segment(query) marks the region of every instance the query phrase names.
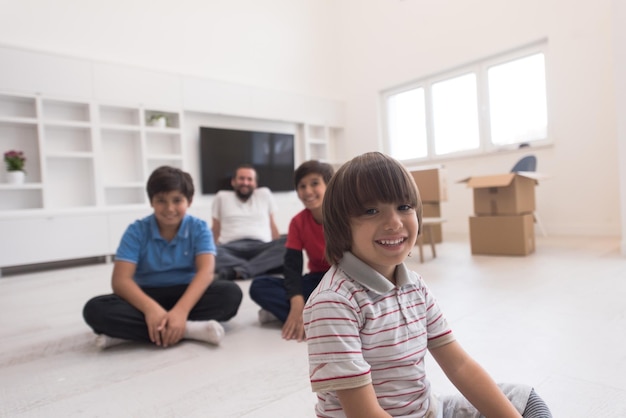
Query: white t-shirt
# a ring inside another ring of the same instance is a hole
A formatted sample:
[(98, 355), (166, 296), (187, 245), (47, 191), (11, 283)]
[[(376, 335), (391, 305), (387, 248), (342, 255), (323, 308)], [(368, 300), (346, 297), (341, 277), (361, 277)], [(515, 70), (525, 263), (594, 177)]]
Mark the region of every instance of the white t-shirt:
[(272, 239), (270, 223), (270, 215), (276, 211), (276, 204), (270, 190), (264, 186), (255, 190), (245, 203), (237, 197), (235, 191), (229, 190), (222, 190), (217, 193), (212, 204), (212, 217), (220, 221), (221, 227), (218, 245), (241, 239), (254, 239), (269, 243)]

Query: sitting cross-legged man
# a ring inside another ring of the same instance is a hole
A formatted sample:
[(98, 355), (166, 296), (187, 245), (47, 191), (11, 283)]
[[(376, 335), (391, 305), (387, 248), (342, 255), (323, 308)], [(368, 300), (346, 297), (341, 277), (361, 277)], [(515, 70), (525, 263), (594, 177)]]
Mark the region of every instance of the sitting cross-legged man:
[(253, 166), (245, 164), (238, 166), (231, 181), (233, 190), (221, 190), (216, 194), (212, 206), (212, 230), (217, 248), (216, 265), (215, 270), (218, 278), (230, 280), (251, 278), (263, 274), (281, 272), (285, 249), (286, 238), (280, 235), (274, 219), (276, 204), (270, 190), (265, 187), (257, 187), (257, 173)]

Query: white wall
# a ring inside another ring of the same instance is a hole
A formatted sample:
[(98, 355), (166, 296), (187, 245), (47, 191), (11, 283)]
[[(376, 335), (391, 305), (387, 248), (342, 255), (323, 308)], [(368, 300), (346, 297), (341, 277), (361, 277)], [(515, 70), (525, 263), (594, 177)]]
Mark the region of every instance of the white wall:
[(309, 95), (327, 97), (338, 97), (340, 79), (336, 77), (335, 67), (338, 62), (336, 43), (338, 26), (333, 0), (233, 0), (229, 1), (207, 0), (180, 0), (176, 1), (156, 0), (25, 0), (11, 2), (3, 1), (0, 16), (0, 44), (64, 54), (182, 74), (204, 77)]
[[(547, 74), (550, 126), (554, 147), (533, 150), (538, 156), (538, 169), (553, 176), (537, 187), (537, 207), (542, 221), (550, 234), (577, 235), (619, 235), (620, 225), (616, 121), (610, 0), (587, 0), (575, 2), (563, 0), (480, 0), (469, 2), (462, 0), (435, 1), (343, 0), (344, 41), (342, 52), (342, 77), (346, 103), (346, 135), (349, 156), (379, 148), (380, 90), (443, 71), (544, 38), (548, 38)], [(468, 217), (472, 211), (472, 195), (469, 189), (453, 182), (470, 175), (491, 174), (509, 171), (517, 159), (529, 151), (520, 151), (467, 159), (442, 160), (449, 172), (449, 200), (442, 207), (443, 214), (448, 220), (443, 231), (468, 232)]]
[(620, 178), (620, 192), (621, 216), (622, 220), (621, 235), (622, 239), (621, 246), (622, 255), (626, 255), (626, 24), (626, 6), (622, 0), (612, 0), (613, 12), (613, 33), (615, 64), (616, 92), (616, 111), (618, 115), (618, 143)]

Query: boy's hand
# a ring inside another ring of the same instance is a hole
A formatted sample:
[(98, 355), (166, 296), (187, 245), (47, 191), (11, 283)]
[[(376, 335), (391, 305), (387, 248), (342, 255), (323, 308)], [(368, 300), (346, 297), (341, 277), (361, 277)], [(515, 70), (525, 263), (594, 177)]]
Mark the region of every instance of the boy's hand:
[(305, 333), (303, 321), (304, 298), (301, 296), (293, 296), (290, 301), (291, 305), (289, 314), (282, 328), (282, 337), (287, 340), (296, 340), (299, 342), (305, 341)]
[(159, 330), (163, 347), (167, 347), (178, 343), (184, 336), (186, 325), (187, 315), (178, 311), (175, 308), (168, 312), (167, 311), (166, 320), (163, 325)]
[(144, 313), (150, 339), (154, 343), (158, 346), (162, 346), (162, 338), (160, 330), (163, 326), (164, 327), (167, 321), (167, 311), (157, 304), (155, 304), (150, 310)]

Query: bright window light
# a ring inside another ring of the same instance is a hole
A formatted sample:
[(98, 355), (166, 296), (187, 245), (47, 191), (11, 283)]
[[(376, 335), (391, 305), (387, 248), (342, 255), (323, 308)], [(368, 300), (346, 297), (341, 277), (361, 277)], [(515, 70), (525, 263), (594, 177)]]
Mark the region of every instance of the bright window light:
[(493, 152), (502, 148), (513, 148), (525, 143), (550, 144), (547, 109), (546, 43), (541, 41), (528, 46), (473, 62), (453, 70), (422, 78), (382, 92), (382, 97), (385, 114), (385, 149), (395, 158), (412, 163), (427, 159), (436, 160), (450, 157), (475, 155)]
[(416, 88), (390, 96), (387, 101), (388, 133), (390, 140), (390, 155), (400, 160), (412, 159), (425, 157), (427, 154), (427, 141), (424, 88)]
[(487, 72), (488, 76), (491, 140), (494, 145), (506, 145), (545, 139), (547, 135), (547, 111), (544, 54), (540, 53), (517, 60), (490, 67)]
[(432, 88), (433, 123), (434, 133), (435, 155), (441, 155), (479, 148), (480, 143), (478, 109), (476, 76), (473, 72), (462, 76), (435, 83)]

